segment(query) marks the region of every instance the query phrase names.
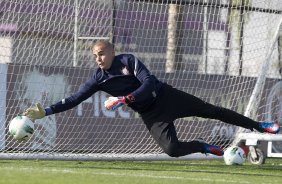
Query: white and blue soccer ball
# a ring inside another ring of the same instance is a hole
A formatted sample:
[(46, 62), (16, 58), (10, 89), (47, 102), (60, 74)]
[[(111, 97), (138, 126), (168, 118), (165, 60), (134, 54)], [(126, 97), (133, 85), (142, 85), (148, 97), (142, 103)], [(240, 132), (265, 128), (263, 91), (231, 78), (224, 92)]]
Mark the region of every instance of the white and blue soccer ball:
[(19, 115), (20, 116), (17, 116), (10, 121), (9, 128), (9, 132), (12, 136), (12, 137), (18, 141), (27, 141), (32, 135), (34, 131), (34, 124), (27, 116), (23, 116)]
[(246, 158), (246, 156), (245, 152), (241, 147), (237, 146), (232, 146), (228, 147), (224, 152), (224, 156), (223, 154), (224, 161), (226, 165), (241, 165), (245, 162)]

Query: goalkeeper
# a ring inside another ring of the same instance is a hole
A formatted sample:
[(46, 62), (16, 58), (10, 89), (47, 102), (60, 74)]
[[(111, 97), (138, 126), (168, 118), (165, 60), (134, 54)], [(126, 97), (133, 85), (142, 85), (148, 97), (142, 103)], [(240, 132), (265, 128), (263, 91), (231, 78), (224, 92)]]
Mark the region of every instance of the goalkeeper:
[(79, 90), (74, 94), (48, 107), (44, 108), (39, 104), (34, 107), (26, 109), (23, 114), (34, 120), (42, 118), (49, 115), (62, 112), (67, 110), (73, 108), (88, 98), (96, 92), (101, 90), (111, 95), (104, 103), (105, 107), (110, 110), (114, 110), (124, 105), (128, 106), (139, 113), (147, 128), (154, 139), (159, 145), (165, 153), (172, 157), (178, 157), (197, 152), (214, 154), (219, 156), (223, 155), (223, 150), (217, 146), (209, 144), (200, 139), (189, 142), (185, 142), (179, 141), (177, 135), (174, 123), (175, 119), (192, 116), (205, 118), (216, 119), (226, 123), (246, 128), (247, 129), (275, 134), (279, 132), (279, 124), (271, 122), (257, 122), (231, 110), (210, 104), (190, 94), (186, 93), (158, 80), (155, 76), (150, 73), (143, 63), (134, 56), (130, 54), (115, 55), (114, 48), (110, 42), (102, 40), (98, 40), (94, 45), (92, 49), (98, 68)]

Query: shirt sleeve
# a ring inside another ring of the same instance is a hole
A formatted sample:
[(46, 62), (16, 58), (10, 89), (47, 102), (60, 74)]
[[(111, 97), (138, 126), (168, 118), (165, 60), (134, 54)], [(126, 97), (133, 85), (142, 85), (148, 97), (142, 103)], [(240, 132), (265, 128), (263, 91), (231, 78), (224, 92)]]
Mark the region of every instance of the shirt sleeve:
[(65, 111), (75, 107), (76, 106), (88, 98), (96, 92), (98, 91), (98, 86), (95, 77), (92, 77), (83, 84), (77, 92), (69, 97), (66, 98), (46, 108), (45, 109), (46, 115), (49, 115)]
[(141, 84), (142, 85), (130, 94), (131, 95), (134, 97), (135, 102), (138, 102), (143, 101), (149, 98), (151, 98), (155, 96), (156, 80), (156, 79), (150, 72), (142, 62), (134, 56), (132, 55), (131, 55), (129, 63), (130, 66), (129, 66), (133, 71), (136, 78), (140, 81)]

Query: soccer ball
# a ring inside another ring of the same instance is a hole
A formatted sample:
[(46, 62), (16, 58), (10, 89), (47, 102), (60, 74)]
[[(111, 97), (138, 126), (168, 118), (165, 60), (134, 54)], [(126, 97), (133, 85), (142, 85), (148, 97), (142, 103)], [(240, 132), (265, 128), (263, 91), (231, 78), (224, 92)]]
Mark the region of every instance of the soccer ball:
[(228, 148), (225, 151), (223, 156), (225, 164), (228, 165), (241, 165), (245, 162), (246, 158), (246, 155), (243, 149), (237, 146), (232, 146)]
[(15, 139), (19, 141), (27, 141), (32, 135), (34, 131), (34, 124), (28, 117), (19, 115), (12, 119), (9, 125), (9, 132), (13, 137)]

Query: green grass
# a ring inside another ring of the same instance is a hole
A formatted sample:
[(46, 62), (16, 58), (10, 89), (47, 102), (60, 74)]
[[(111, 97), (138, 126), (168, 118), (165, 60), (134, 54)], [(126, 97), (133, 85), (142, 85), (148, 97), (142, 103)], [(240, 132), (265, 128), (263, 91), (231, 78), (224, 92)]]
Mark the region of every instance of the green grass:
[(251, 165), (249, 162), (242, 166), (226, 166), (222, 160), (200, 160), (178, 161), (59, 161), (25, 160), (0, 160), (0, 183), (11, 184), (13, 183), (18, 184), (44, 184), (48, 183), (72, 184), (76, 184), (80, 183), (87, 184), (144, 184), (185, 184), (189, 183), (210, 184), (214, 183), (219, 184), (233, 183), (236, 184), (246, 184), (250, 183), (261, 184), (282, 184), (282, 159), (267, 159), (265, 165)]

